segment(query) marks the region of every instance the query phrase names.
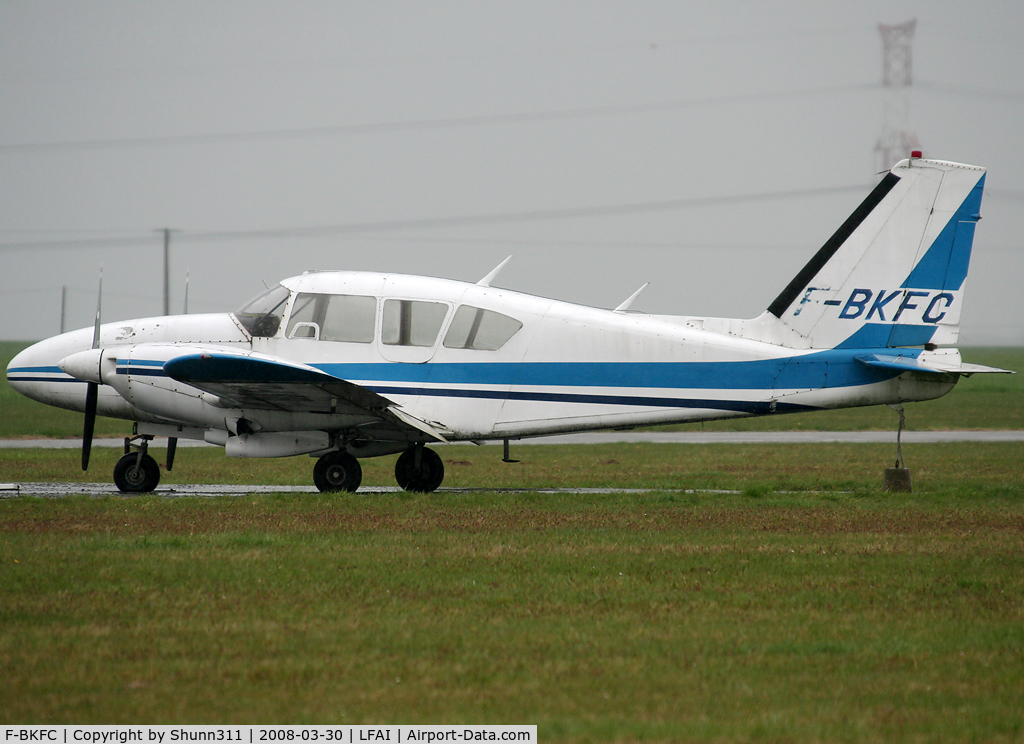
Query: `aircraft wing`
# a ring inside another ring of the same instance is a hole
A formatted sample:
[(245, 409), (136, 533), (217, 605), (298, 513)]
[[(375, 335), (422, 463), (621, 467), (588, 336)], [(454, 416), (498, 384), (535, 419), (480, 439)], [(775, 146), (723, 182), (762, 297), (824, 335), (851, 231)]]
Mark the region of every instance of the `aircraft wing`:
[(392, 401), (363, 386), (332, 376), (314, 367), (272, 358), (226, 352), (222, 353), (197, 353), (177, 357), (163, 364), (163, 371), (173, 379), (214, 395), (227, 407), (265, 409), (294, 412), (360, 414), (371, 416), (392, 427), (407, 431), (426, 434), (432, 441), (447, 441), (434, 426), (403, 411)]
[(899, 355), (875, 354), (868, 354), (855, 357), (857, 361), (871, 367), (932, 374), (969, 376), (976, 373), (1004, 373), (1013, 374), (1013, 371), (981, 365), (958, 362), (954, 363), (948, 363), (938, 360), (931, 360), (924, 362), (914, 357), (907, 357)]

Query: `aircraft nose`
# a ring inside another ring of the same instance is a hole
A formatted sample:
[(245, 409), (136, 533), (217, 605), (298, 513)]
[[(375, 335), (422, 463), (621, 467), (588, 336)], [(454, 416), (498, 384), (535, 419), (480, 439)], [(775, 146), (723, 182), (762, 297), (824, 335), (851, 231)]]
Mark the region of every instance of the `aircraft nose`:
[(74, 352), (88, 349), (91, 344), (91, 329), (85, 329), (85, 333), (81, 332), (72, 332), (41, 341), (26, 348), (14, 356), (8, 364), (6, 372), (8, 382), (14, 390), (30, 398), (52, 404), (51, 399), (55, 391), (70, 392), (67, 383), (77, 381), (58, 367), (58, 361)]
[(14, 389), (23, 394), (27, 394), (25, 388), (27, 383), (33, 382), (44, 373), (43, 368), (49, 366), (41, 362), (38, 348), (39, 344), (34, 344), (16, 354), (7, 365), (6, 374), (8, 382)]

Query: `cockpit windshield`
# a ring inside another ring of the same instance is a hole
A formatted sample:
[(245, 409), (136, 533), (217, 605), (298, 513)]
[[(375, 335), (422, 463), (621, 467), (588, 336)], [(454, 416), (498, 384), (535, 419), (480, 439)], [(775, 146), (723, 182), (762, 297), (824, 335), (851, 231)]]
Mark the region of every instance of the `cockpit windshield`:
[(276, 335), (283, 317), (286, 303), (290, 295), (290, 290), (279, 284), (244, 304), (235, 314), (236, 318), (249, 332), (253, 337), (271, 337)]

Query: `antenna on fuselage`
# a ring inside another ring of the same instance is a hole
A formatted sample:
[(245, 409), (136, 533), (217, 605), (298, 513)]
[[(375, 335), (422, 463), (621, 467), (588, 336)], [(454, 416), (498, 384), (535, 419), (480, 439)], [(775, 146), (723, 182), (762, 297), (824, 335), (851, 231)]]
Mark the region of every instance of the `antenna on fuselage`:
[(626, 300), (613, 310), (615, 312), (624, 313), (645, 289), (649, 286), (650, 282), (644, 284), (637, 290)]
[(61, 300), (60, 323), (60, 332), (62, 335), (65, 331), (66, 307), (66, 285), (63, 285), (61, 292)]
[(512, 255), (510, 255), (499, 264), (490, 272), (487, 275), (477, 282), (477, 286), (489, 287), (491, 283), (498, 275), (508, 262), (512, 259)]
[(187, 268), (186, 273), (185, 286), (184, 291), (183, 310), (182, 314), (187, 315), (188, 313), (188, 306), (189, 284), (189, 271)]

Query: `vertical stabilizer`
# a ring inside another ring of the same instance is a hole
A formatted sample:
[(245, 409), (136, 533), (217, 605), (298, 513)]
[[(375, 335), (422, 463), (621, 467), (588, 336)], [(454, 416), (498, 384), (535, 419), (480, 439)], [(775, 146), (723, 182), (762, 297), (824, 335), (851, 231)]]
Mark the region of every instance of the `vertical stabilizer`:
[(944, 346), (957, 343), (964, 282), (967, 275), (975, 228), (979, 218), (986, 169), (947, 162), (913, 158), (899, 162), (767, 309), (769, 314), (807, 341), (809, 348), (866, 348)]

